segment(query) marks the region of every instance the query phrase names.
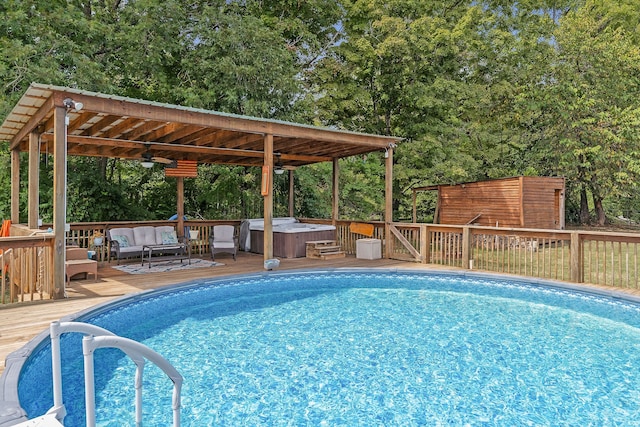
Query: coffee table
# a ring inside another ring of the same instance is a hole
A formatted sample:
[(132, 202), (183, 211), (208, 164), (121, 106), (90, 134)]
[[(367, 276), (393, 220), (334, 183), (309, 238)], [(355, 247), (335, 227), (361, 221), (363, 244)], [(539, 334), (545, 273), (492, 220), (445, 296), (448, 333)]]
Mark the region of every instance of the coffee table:
[[(142, 264), (143, 267), (146, 259), (151, 269), (152, 259), (156, 262), (159, 262), (179, 259), (181, 262), (187, 258), (190, 265), (190, 250), (185, 243), (175, 243), (177, 244), (163, 245), (144, 245), (141, 252)], [(156, 256), (153, 255), (160, 255), (166, 253), (168, 255)]]

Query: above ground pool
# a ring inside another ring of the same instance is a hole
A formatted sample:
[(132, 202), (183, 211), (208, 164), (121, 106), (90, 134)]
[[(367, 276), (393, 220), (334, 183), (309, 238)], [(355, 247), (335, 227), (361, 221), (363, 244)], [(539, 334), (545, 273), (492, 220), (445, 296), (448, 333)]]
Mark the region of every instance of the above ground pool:
[[(238, 426), (242, 425), (315, 426), (518, 426), (573, 425), (612, 426), (637, 425), (640, 420), (640, 308), (636, 303), (544, 284), (448, 273), (349, 270), (278, 273), (202, 281), (152, 292), (81, 314), (76, 320), (94, 324), (143, 343), (167, 358), (184, 377), (181, 415), (184, 426)], [(95, 355), (97, 419), (100, 426), (134, 425), (134, 364), (117, 349), (99, 349)], [(30, 418), (44, 414), (52, 405), (50, 346), (39, 344), (23, 367), (18, 388), (20, 403)], [(65, 426), (84, 426), (83, 364), (80, 334), (64, 334), (62, 341), (64, 401), (68, 413)], [(171, 383), (157, 367), (145, 367), (143, 391), (144, 426), (171, 425)]]

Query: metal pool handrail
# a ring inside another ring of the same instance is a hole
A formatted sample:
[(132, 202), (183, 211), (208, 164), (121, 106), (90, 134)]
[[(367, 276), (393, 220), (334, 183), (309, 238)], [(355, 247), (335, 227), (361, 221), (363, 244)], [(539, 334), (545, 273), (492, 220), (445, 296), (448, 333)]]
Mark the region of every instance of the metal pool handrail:
[(60, 353), (60, 334), (67, 332), (77, 332), (86, 334), (83, 340), (83, 346), (85, 381), (86, 426), (95, 427), (95, 397), (93, 351), (98, 348), (111, 347), (118, 348), (131, 358), (136, 365), (135, 389), (136, 425), (142, 425), (142, 381), (145, 359), (152, 362), (165, 372), (174, 384), (172, 401), (173, 419), (173, 427), (180, 427), (180, 396), (183, 377), (164, 357), (142, 344), (133, 340), (117, 336), (111, 332), (98, 326), (80, 322), (61, 322), (55, 321), (50, 325), (53, 383), (54, 405), (48, 412), (55, 414), (57, 419), (62, 422), (66, 414), (62, 398), (61, 362)]

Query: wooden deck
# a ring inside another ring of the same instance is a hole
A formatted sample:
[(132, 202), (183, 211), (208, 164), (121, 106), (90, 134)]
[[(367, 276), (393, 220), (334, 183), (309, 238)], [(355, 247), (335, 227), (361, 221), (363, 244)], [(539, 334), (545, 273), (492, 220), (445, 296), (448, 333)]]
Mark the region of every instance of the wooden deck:
[[(19, 349), (41, 332), (47, 329), (50, 323), (63, 317), (109, 301), (122, 296), (168, 285), (190, 281), (194, 279), (263, 272), (263, 256), (243, 252), (239, 252), (237, 261), (224, 255), (217, 257), (217, 261), (226, 265), (209, 268), (201, 268), (157, 274), (143, 274), (131, 275), (112, 268), (112, 264), (100, 263), (98, 273), (98, 282), (94, 281), (92, 277), (88, 280), (73, 280), (67, 290), (68, 299), (56, 301), (38, 301), (31, 303), (21, 303), (0, 307), (0, 374), (4, 368), (4, 362), (8, 354)], [(301, 258), (295, 259), (282, 259), (278, 270), (286, 270), (312, 268), (377, 268), (382, 267), (405, 268), (428, 268), (420, 264), (391, 260), (365, 260), (348, 256), (340, 259), (322, 260)]]
[[(63, 317), (109, 301), (125, 295), (132, 294), (168, 285), (181, 283), (197, 279), (263, 272), (263, 255), (240, 252), (236, 262), (229, 256), (218, 256), (217, 261), (225, 265), (211, 268), (199, 268), (180, 271), (131, 275), (115, 269), (107, 263), (100, 263), (97, 283), (91, 278), (87, 280), (72, 280), (67, 292), (68, 299), (56, 301), (38, 301), (31, 303), (22, 303), (0, 307), (0, 374), (4, 369), (4, 362), (8, 354), (19, 349), (41, 332), (48, 329), (50, 323)], [(327, 260), (302, 258), (294, 259), (282, 259), (278, 270), (287, 270), (317, 268), (337, 269), (342, 268), (387, 268), (437, 270), (441, 269), (456, 270), (452, 267), (385, 259), (373, 260), (358, 259), (353, 256)], [(588, 287), (628, 293), (640, 297), (640, 290), (615, 288), (607, 286), (584, 285)]]

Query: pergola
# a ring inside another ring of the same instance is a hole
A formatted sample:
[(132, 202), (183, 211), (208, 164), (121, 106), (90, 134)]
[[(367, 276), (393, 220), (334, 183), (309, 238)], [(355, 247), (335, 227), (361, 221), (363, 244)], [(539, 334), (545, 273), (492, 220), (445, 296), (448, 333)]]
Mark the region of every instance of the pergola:
[[(0, 141), (9, 142), (11, 153), (11, 221), (19, 224), (20, 151), (29, 153), (28, 228), (37, 228), (39, 205), (38, 195), (39, 155), (43, 152), (52, 153), (54, 164), (53, 230), (55, 238), (54, 265), (54, 298), (64, 296), (64, 269), (66, 209), (66, 167), (68, 155), (89, 156), (128, 159), (140, 159), (147, 155), (179, 161), (189, 161), (201, 164), (224, 164), (262, 167), (262, 194), (264, 198), (264, 259), (273, 257), (272, 217), (273, 213), (273, 176), (274, 162), (288, 170), (291, 178), (296, 167), (321, 162), (333, 162), (333, 188), (332, 221), (338, 220), (338, 159), (383, 150), (386, 160), (385, 191), (385, 221), (388, 227), (392, 219), (392, 176), (393, 150), (400, 138), (373, 135), (224, 113), (85, 91), (71, 88), (32, 83), (0, 127)], [(184, 180), (178, 176), (178, 230), (182, 230)]]

